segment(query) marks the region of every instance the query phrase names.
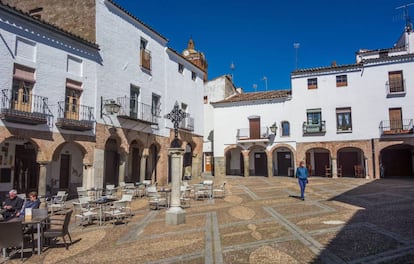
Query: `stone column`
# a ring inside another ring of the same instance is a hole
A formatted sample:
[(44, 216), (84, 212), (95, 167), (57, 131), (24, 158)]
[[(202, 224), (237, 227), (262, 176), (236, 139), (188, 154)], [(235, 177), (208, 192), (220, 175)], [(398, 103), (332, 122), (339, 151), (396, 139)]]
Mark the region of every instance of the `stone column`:
[(119, 185), (120, 182), (125, 182), (125, 174), (126, 162), (124, 158), (122, 157), (121, 156), (120, 161), (118, 172), (119, 171), (118, 183), (115, 184)]
[(82, 187), (86, 189), (91, 189), (89, 188), (94, 187), (93, 180), (93, 165), (87, 164), (83, 164), (83, 174), (82, 183)]
[(145, 180), (146, 171), (146, 167), (147, 159), (149, 155), (149, 149), (147, 148), (145, 148), (142, 153), (142, 156), (140, 160), (140, 182), (144, 182), (142, 181)]
[(332, 178), (338, 178), (337, 169), (337, 160), (334, 158), (332, 158)]
[(247, 150), (243, 150), (242, 152), (243, 156), (244, 168), (244, 177), (249, 177), (250, 175), (250, 168), (249, 155), (249, 151)]
[(166, 213), (166, 224), (177, 225), (185, 223), (185, 211), (181, 208), (180, 203), (180, 184), (182, 172), (183, 164), (183, 158), (184, 150), (180, 148), (170, 148), (168, 153), (171, 157), (171, 173), (172, 179), (171, 196), (171, 200), (170, 207)]
[(365, 177), (366, 179), (370, 179), (368, 167), (368, 158), (366, 157), (364, 157), (364, 166), (365, 164), (364, 169)]
[(47, 207), (46, 200), (46, 189), (47, 181), (46, 177), (47, 173), (46, 163), (40, 163), (39, 173), (38, 188), (38, 194), (40, 197), (41, 204), (40, 206), (41, 208), (45, 208)]
[(272, 153), (268, 153), (267, 156), (268, 173), (268, 177), (271, 178), (273, 175), (273, 162)]

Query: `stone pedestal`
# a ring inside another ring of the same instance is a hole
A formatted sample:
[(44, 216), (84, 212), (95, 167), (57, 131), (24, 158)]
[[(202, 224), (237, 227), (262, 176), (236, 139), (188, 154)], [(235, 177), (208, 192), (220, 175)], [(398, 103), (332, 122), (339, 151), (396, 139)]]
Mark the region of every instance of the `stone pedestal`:
[(183, 162), (183, 158), (184, 150), (180, 148), (170, 148), (168, 151), (169, 156), (171, 156), (171, 175), (172, 179), (171, 198), (171, 203), (169, 208), (166, 213), (166, 224), (177, 225), (185, 223), (185, 211), (181, 208), (180, 203), (180, 183), (182, 175)]

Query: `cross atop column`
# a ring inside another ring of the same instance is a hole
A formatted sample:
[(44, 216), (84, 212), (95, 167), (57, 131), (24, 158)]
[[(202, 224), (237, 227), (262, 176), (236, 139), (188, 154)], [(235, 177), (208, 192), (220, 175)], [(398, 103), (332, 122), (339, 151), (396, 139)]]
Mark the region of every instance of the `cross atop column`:
[(165, 117), (170, 120), (173, 124), (174, 128), (174, 132), (175, 136), (173, 141), (172, 143), (172, 147), (180, 147), (180, 145), (178, 139), (178, 131), (179, 125), (183, 119), (187, 117), (189, 115), (183, 111), (183, 110), (179, 108), (178, 102), (176, 101), (174, 106), (170, 113), (168, 113)]

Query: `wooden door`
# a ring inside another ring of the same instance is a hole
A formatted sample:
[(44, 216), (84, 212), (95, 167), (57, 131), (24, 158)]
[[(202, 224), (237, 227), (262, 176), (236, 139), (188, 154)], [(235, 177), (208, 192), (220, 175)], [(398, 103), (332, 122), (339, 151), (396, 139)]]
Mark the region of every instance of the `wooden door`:
[(289, 174), (288, 170), (291, 165), (291, 153), (289, 152), (278, 152), (277, 155), (277, 163), (278, 175), (288, 176)]
[(267, 164), (266, 153), (262, 152), (257, 152), (255, 153), (254, 154), (254, 159), (255, 171), (254, 175), (267, 176)]
[(77, 91), (73, 89), (68, 89), (67, 87), (66, 92), (65, 112), (65, 118), (68, 119), (75, 120), (79, 120), (79, 107), (80, 95), (80, 91)]
[(249, 123), (250, 139), (260, 139), (260, 118), (251, 118), (250, 120), (249, 118)]
[(393, 108), (389, 109), (390, 127), (391, 130), (395, 130), (402, 129), (402, 112), (401, 108)]
[(32, 85), (27, 83), (23, 81), (15, 81), (13, 85), (13, 109), (25, 112), (31, 112), (32, 96)]
[(62, 189), (67, 189), (69, 188), (70, 170), (70, 155), (64, 154), (61, 155), (60, 166), (60, 171), (59, 188)]
[(315, 152), (314, 155), (314, 160), (315, 164), (314, 173), (315, 176), (324, 176), (325, 174), (325, 166), (326, 166), (330, 167), (329, 154), (330, 153), (319, 152)]

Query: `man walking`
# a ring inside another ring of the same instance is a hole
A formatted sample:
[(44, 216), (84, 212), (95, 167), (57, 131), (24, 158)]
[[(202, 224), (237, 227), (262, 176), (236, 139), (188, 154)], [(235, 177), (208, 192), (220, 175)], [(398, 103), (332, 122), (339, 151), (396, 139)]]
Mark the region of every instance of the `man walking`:
[(305, 199), (304, 194), (306, 185), (308, 182), (308, 171), (306, 167), (305, 168), (305, 163), (304, 161), (300, 161), (300, 164), (296, 171), (296, 177), (298, 178), (298, 182), (300, 187), (301, 195), (300, 197), (303, 202)]

